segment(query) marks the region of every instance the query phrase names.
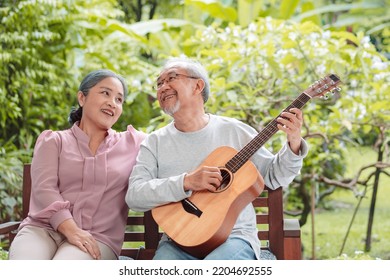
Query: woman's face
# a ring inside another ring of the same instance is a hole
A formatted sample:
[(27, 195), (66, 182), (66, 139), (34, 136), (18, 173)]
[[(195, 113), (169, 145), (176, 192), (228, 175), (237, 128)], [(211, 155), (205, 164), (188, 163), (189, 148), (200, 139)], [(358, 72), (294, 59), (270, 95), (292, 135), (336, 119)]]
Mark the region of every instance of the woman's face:
[(85, 127), (87, 126), (107, 130), (111, 128), (115, 124), (122, 113), (123, 108), (122, 108), (124, 100), (124, 90), (121, 82), (117, 78), (111, 77), (107, 77), (91, 88), (87, 96), (84, 96), (82, 92), (78, 93), (79, 104), (83, 107), (83, 112), (80, 127)]

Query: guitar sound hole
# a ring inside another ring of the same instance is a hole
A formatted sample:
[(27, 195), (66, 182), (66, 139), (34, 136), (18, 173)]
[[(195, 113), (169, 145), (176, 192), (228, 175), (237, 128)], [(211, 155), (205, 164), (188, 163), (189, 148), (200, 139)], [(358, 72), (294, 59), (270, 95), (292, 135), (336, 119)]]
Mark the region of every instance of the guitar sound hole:
[(221, 183), (219, 187), (217, 188), (215, 192), (221, 192), (225, 190), (230, 186), (231, 180), (231, 174), (228, 170), (224, 168), (220, 168), (222, 178), (223, 178)]

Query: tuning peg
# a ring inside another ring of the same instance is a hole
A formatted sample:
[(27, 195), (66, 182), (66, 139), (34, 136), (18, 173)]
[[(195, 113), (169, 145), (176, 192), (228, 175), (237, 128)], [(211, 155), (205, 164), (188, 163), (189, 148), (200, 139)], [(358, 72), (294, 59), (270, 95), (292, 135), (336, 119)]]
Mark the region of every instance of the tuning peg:
[(320, 98), (324, 99), (325, 100), (329, 99), (329, 93), (327, 92), (328, 93), (324, 93)]

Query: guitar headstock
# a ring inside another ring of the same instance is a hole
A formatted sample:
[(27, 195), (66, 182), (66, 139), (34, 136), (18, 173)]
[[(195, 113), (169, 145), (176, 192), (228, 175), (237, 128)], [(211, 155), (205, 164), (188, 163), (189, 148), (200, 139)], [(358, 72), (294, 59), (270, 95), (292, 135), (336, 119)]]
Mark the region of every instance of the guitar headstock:
[(340, 78), (336, 75), (334, 74), (330, 74), (312, 84), (308, 89), (303, 92), (312, 98), (318, 97), (326, 99), (328, 99), (330, 95), (334, 95), (335, 91), (340, 92), (341, 88), (337, 86), (341, 83), (341, 82)]

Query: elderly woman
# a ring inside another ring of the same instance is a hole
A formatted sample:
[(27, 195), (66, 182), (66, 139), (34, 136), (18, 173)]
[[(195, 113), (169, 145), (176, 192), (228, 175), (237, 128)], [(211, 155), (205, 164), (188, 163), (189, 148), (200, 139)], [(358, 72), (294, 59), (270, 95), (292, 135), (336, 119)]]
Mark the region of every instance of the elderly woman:
[(129, 125), (125, 132), (116, 132), (112, 128), (122, 113), (123, 105), (127, 92), (127, 87), (123, 78), (109, 70), (97, 70), (88, 74), (81, 83), (77, 94), (79, 107), (70, 113), (69, 119), (72, 128), (61, 131), (44, 130), (38, 138), (34, 150), (31, 170), (32, 184), (32, 193), (28, 217), (23, 221), (11, 246), (9, 255), (9, 259), (87, 259), (117, 259), (121, 249), (128, 210), (125, 200), (129, 176), (131, 172), (142, 141), (146, 135)]

